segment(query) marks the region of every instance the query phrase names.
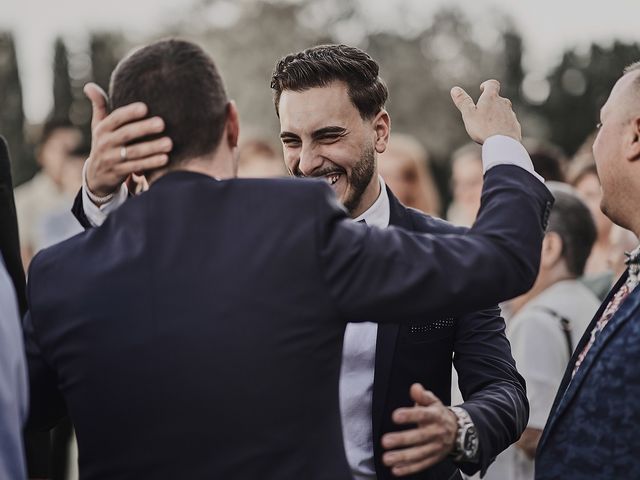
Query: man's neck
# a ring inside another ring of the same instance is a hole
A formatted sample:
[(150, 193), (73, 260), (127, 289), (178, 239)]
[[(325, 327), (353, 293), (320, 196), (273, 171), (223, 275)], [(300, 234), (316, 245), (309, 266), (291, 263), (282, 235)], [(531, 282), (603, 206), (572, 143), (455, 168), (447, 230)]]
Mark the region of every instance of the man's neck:
[(371, 208), (378, 198), (380, 194), (381, 190), (380, 180), (376, 171), (362, 196), (359, 204), (357, 208), (350, 212), (352, 218), (356, 218), (360, 216), (364, 213)]
[(217, 153), (210, 156), (198, 157), (184, 161), (173, 167), (155, 171), (149, 175), (147, 179), (150, 185), (157, 180), (166, 174), (175, 171), (186, 171), (198, 173), (218, 179), (236, 178), (235, 163), (230, 156), (222, 155)]

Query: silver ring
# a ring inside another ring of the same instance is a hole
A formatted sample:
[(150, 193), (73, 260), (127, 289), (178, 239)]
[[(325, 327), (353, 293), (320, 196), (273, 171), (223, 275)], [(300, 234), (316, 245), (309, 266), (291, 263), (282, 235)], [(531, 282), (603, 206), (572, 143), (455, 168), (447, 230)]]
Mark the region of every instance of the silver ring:
[(122, 146), (120, 150), (120, 158), (123, 162), (127, 160), (127, 150), (126, 146)]

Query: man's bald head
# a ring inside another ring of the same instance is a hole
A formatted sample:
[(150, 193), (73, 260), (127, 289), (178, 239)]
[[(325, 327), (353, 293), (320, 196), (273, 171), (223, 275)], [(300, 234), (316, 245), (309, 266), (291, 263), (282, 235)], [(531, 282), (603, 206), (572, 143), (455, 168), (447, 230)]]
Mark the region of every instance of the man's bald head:
[(599, 131), (593, 146), (593, 151), (602, 188), (602, 198), (601, 207), (604, 213), (615, 223), (632, 230), (637, 234), (640, 232), (640, 215), (636, 206), (640, 200), (640, 61), (626, 68), (622, 77), (617, 81), (600, 113)]

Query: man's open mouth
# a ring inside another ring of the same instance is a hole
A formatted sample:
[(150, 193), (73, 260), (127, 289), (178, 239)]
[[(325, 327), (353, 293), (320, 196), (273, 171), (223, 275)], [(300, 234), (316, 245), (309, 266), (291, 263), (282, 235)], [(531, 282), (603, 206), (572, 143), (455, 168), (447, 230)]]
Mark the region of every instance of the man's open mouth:
[(339, 179), (342, 174), (337, 172), (331, 172), (333, 173), (326, 174), (324, 177), (328, 184), (330, 185), (334, 185)]

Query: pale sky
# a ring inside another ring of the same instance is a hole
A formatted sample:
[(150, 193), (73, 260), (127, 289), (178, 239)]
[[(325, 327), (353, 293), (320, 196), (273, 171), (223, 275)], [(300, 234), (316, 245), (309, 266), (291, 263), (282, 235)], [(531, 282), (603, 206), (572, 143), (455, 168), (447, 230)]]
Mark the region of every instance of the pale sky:
[[(29, 121), (38, 122), (45, 117), (51, 107), (52, 47), (55, 35), (62, 35), (66, 38), (81, 38), (91, 30), (119, 30), (134, 38), (161, 31), (170, 21), (178, 20), (195, 0), (0, 0), (0, 29), (12, 31), (17, 45), (19, 66), (23, 85), (25, 110)], [(587, 46), (592, 42), (607, 42), (617, 39), (625, 41), (640, 41), (640, 0), (581, 1), (577, 0), (359, 0), (370, 25), (385, 27), (393, 23), (400, 8), (416, 10), (416, 18), (428, 24), (433, 11), (443, 6), (457, 5), (468, 14), (469, 18), (478, 22), (486, 21), (495, 7), (511, 15), (523, 36), (527, 53), (524, 65), (535, 72), (544, 73), (557, 62), (563, 49), (570, 46)]]

